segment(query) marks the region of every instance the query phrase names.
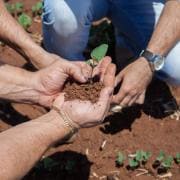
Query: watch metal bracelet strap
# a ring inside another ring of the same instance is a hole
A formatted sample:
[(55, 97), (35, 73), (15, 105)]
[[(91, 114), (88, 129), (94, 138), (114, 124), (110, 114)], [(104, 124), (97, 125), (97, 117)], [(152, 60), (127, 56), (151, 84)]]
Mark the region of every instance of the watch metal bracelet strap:
[(153, 60), (155, 56), (154, 54), (147, 50), (142, 50), (141, 54), (140, 52), (140, 57), (144, 57), (148, 62), (152, 72), (156, 71), (155, 70), (153, 62)]
[(78, 132), (79, 126), (70, 119), (66, 113), (62, 111), (58, 108), (55, 106), (53, 106), (53, 108), (61, 117), (64, 122), (64, 124), (69, 130), (70, 128), (70, 134), (68, 134), (68, 137), (70, 137), (74, 134)]

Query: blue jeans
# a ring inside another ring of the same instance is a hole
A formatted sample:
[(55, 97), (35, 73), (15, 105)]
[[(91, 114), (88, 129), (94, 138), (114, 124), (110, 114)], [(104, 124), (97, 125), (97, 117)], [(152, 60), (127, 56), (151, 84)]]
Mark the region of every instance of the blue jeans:
[[(44, 0), (43, 27), (44, 43), (45, 47), (48, 51), (59, 55), (67, 59), (75, 60), (84, 59), (83, 52), (87, 45), (90, 28), (93, 21), (98, 20), (106, 16), (110, 18), (115, 26), (116, 40), (118, 46), (129, 49), (135, 56), (138, 56), (142, 49), (145, 49), (151, 36), (157, 22), (163, 9), (165, 0)], [(180, 43), (178, 42), (167, 56), (164, 68), (156, 75), (160, 78), (172, 84), (180, 84)]]

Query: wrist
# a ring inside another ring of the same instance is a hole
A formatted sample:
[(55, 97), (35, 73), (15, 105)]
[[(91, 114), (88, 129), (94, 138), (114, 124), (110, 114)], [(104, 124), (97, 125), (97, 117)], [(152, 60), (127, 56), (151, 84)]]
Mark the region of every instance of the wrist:
[(51, 130), (53, 139), (53, 143), (54, 143), (61, 140), (63, 141), (69, 139), (74, 133), (73, 134), (71, 130), (65, 123), (63, 117), (61, 117), (61, 116), (57, 111), (52, 109), (49, 113), (44, 116), (43, 121), (43, 122), (47, 122), (49, 127), (53, 128)]
[(46, 67), (54, 62), (54, 60), (50, 58), (49, 53), (48, 53), (38, 45), (33, 42), (34, 43), (28, 44), (27, 48), (26, 46), (25, 46), (24, 50), (27, 57), (32, 63), (36, 68), (40, 69)]
[(34, 73), (30, 72), (20, 68), (7, 65), (4, 65), (0, 67), (0, 91), (0, 98), (5, 99), (6, 99), (18, 102), (27, 103), (37, 103), (39, 98), (39, 94), (36, 92), (34, 83)]
[(148, 60), (144, 57), (141, 57), (137, 60), (141, 61), (141, 63), (143, 66), (143, 70), (147, 72), (147, 75), (153, 76), (154, 72), (155, 72), (154, 68), (153, 68)]

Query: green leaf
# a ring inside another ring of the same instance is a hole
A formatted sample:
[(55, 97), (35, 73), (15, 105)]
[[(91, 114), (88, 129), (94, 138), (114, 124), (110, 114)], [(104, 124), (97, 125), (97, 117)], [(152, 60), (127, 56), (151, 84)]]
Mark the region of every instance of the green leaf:
[(141, 151), (136, 151), (136, 158), (135, 156), (136, 161), (141, 162), (143, 159), (142, 151), (140, 150)]
[(106, 54), (108, 49), (108, 45), (107, 44), (103, 44), (99, 46), (94, 49), (91, 53), (91, 57), (94, 61), (98, 62), (104, 57), (105, 57)]
[(151, 156), (151, 152), (146, 152), (142, 151), (143, 161), (146, 162), (147, 162), (147, 161)]
[(41, 2), (37, 2), (36, 7), (36, 8), (39, 12), (40, 9), (41, 11), (43, 7), (43, 3)]
[(15, 12), (15, 5), (13, 4), (7, 3), (5, 4), (6, 8), (10, 14), (14, 14)]
[(165, 157), (165, 153), (161, 150), (157, 158), (156, 159), (156, 160), (161, 162)]
[(116, 163), (121, 166), (122, 165), (124, 164), (124, 160), (127, 158), (122, 154), (124, 153), (119, 152), (116, 160)]
[(176, 156), (176, 161), (179, 165), (180, 163), (180, 153), (177, 153)]
[(134, 159), (129, 159), (129, 165), (131, 168), (135, 168), (140, 164)]
[(20, 2), (16, 2), (18, 3), (15, 3), (15, 7), (16, 11), (21, 12), (23, 11), (24, 5), (24, 4)]
[(168, 169), (171, 168), (173, 161), (173, 157), (172, 156), (168, 156), (162, 163), (162, 166)]
[(28, 30), (26, 29), (31, 26), (32, 22), (32, 21), (31, 17), (24, 13), (22, 14), (18, 17), (18, 21), (24, 28), (24, 29)]
[(39, 2), (38, 2), (33, 6), (32, 7), (32, 12), (38, 14), (39, 12), (40, 14), (43, 8), (43, 2), (41, 1)]

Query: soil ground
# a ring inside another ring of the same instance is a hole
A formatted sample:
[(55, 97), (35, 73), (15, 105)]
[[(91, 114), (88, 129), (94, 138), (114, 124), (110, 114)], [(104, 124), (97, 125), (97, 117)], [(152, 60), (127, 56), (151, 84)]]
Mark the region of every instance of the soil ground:
[[(154, 81), (149, 88), (145, 104), (142, 106), (136, 106), (126, 109), (121, 113), (107, 117), (103, 125), (89, 129), (82, 129), (77, 135), (74, 143), (72, 144), (58, 146), (50, 149), (45, 156), (49, 156), (60, 164), (51, 169), (42, 168), (42, 169), (35, 168), (23, 179), (32, 180), (54, 180), (58, 179), (69, 180), (106, 179), (119, 179), (126, 180), (130, 179), (139, 180), (148, 180), (159, 179), (150, 175), (135, 176), (140, 172), (136, 171), (128, 171), (125, 167), (121, 168), (117, 168), (115, 165), (116, 156), (120, 150), (126, 154), (132, 154), (137, 150), (142, 149), (153, 153), (152, 159), (156, 157), (160, 150), (164, 150), (167, 154), (174, 155), (180, 151), (180, 120), (171, 119), (167, 113), (162, 113), (164, 109), (163, 105), (174, 97), (180, 105), (180, 88), (170, 87), (159, 81)], [(11, 103), (0, 101), (0, 132), (18, 124), (40, 116), (47, 112), (44, 108), (34, 105), (30, 105)], [(0, 59), (13, 65), (30, 69), (32, 68), (24, 59), (10, 48), (6, 46), (4, 47), (0, 47)], [(180, 180), (180, 167), (173, 165), (173, 167), (170, 171), (173, 176), (169, 179)], [(41, 23), (33, 23), (33, 26), (30, 28), (32, 33), (41, 33)], [(30, 7), (37, 1), (35, 0), (24, 0), (25, 5), (25, 9), (29, 12)], [(106, 144), (102, 151), (100, 147), (105, 140)], [(18, 2), (14, 0), (8, 2)]]

